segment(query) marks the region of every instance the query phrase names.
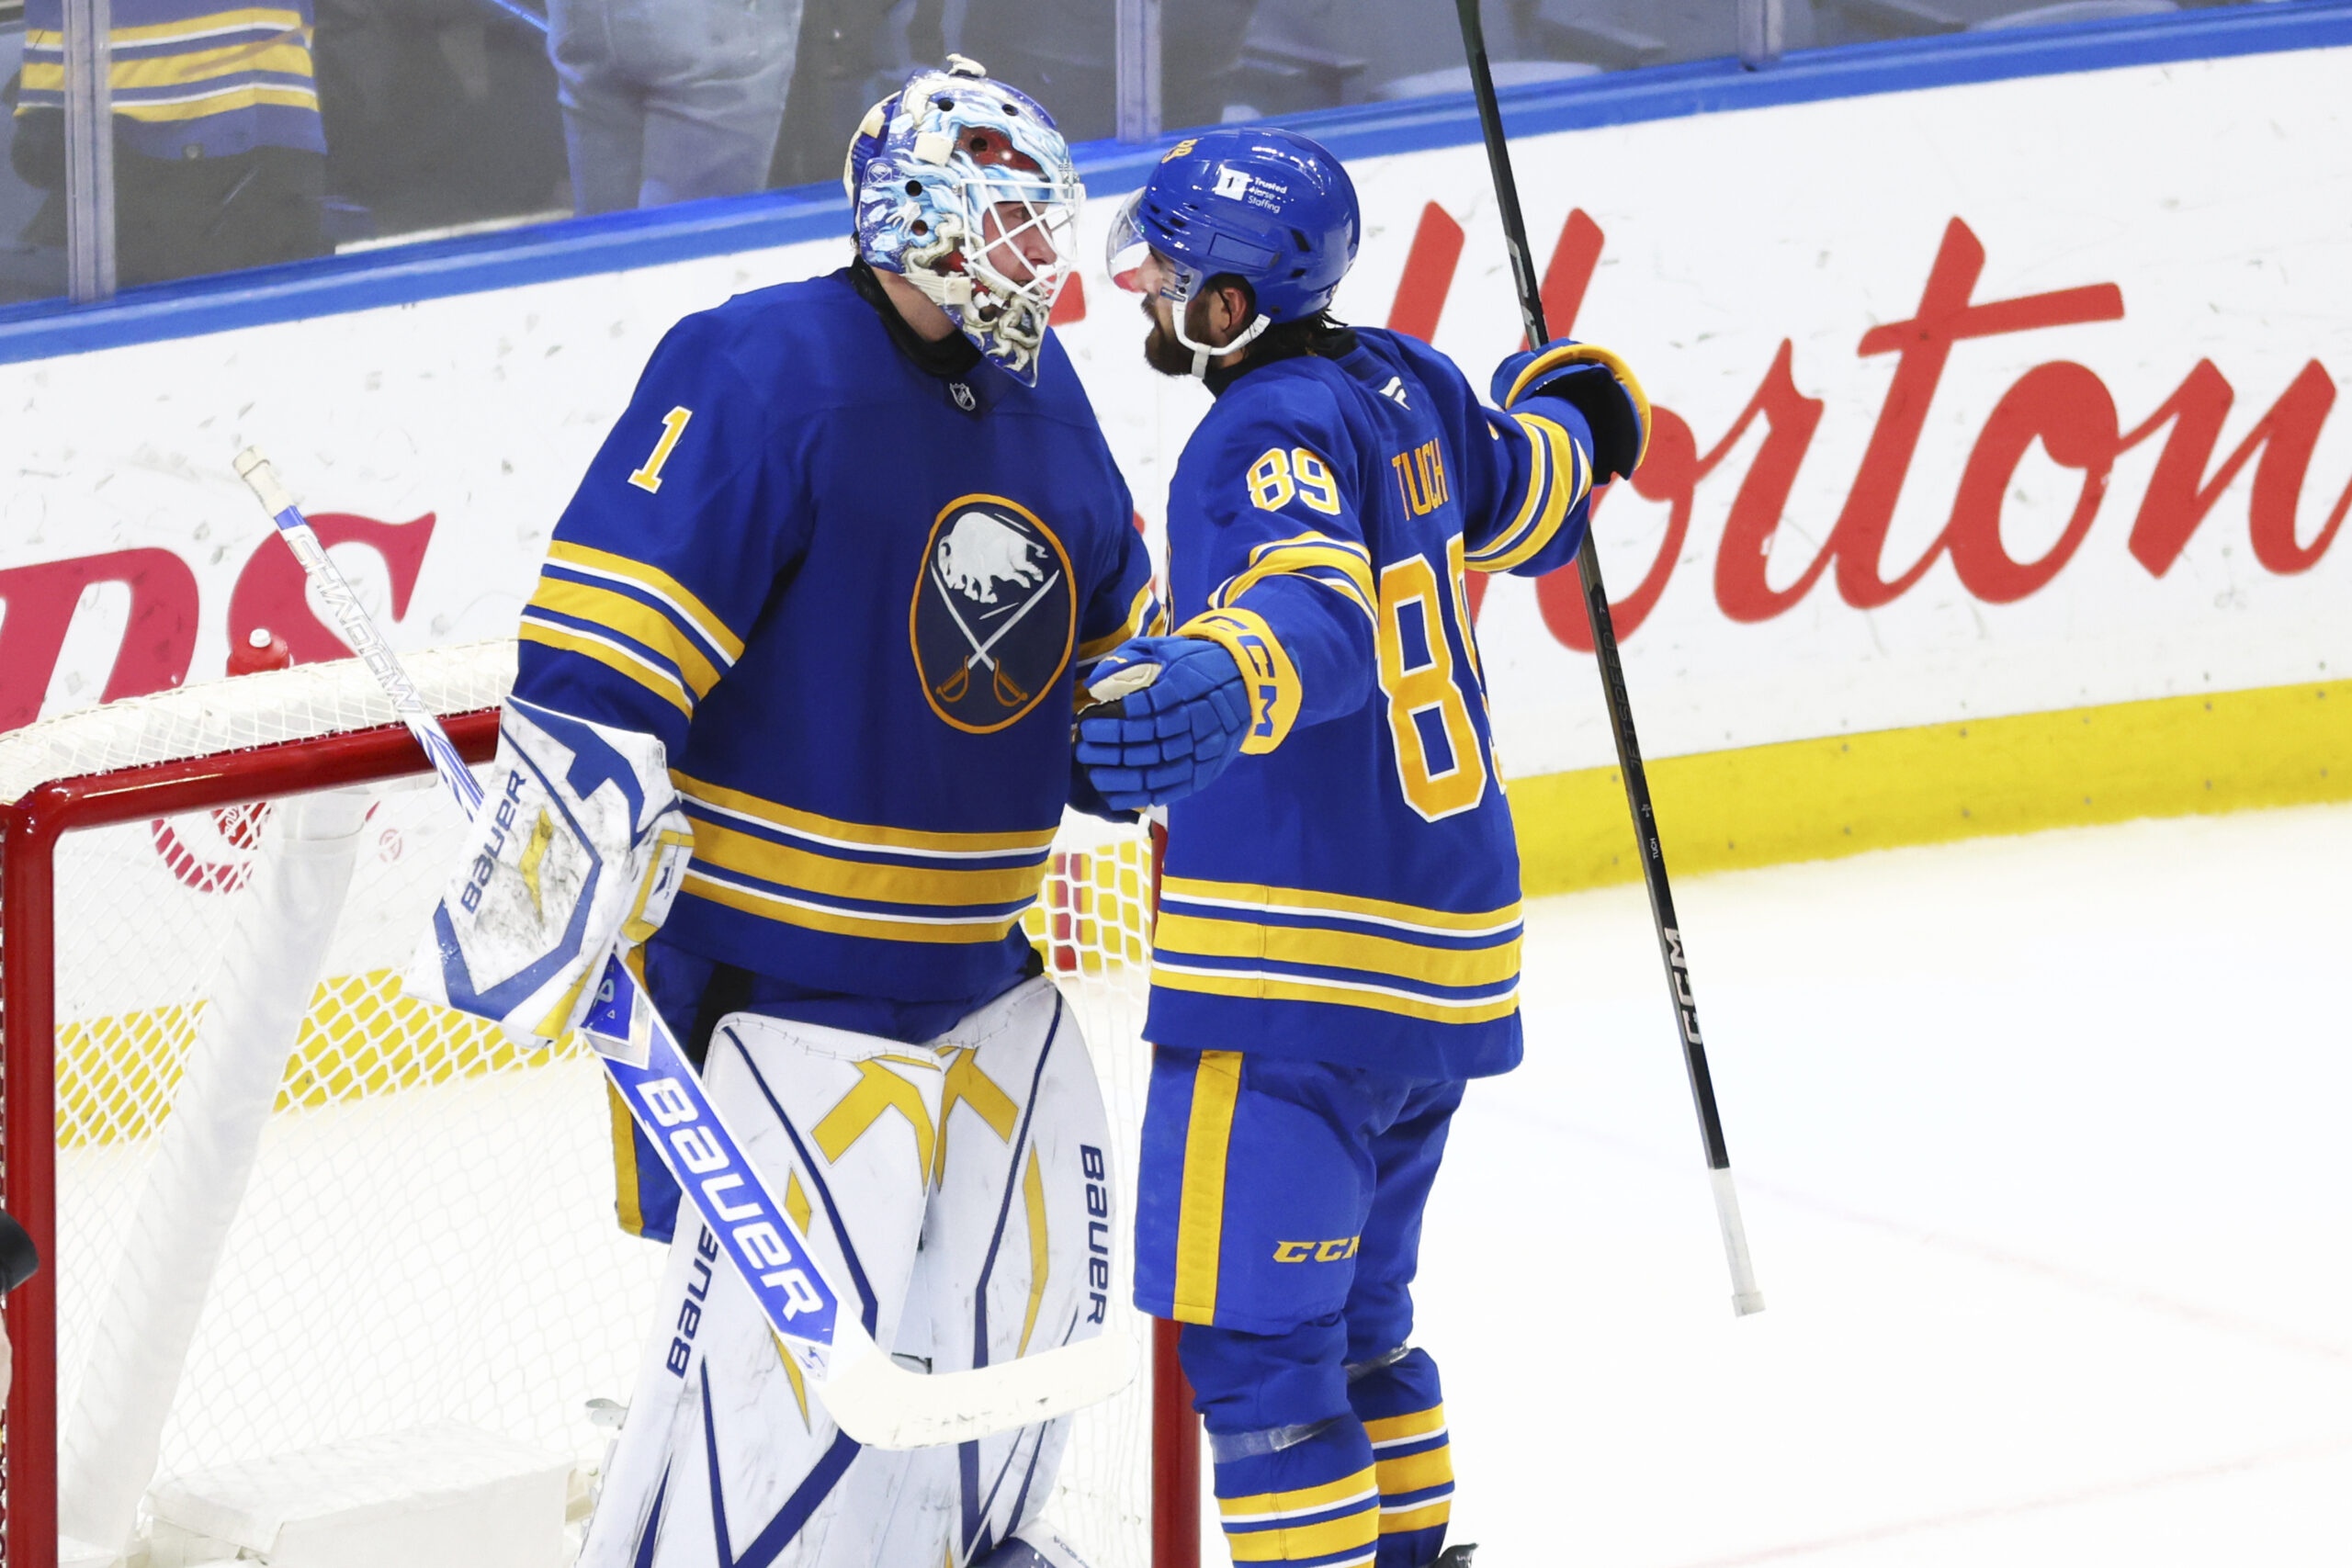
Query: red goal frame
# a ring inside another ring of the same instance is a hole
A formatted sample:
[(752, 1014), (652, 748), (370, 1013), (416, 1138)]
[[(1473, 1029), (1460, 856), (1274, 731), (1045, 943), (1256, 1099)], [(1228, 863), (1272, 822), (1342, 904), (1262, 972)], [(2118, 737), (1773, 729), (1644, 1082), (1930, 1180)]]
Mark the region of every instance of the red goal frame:
[[(307, 792), (387, 781), (431, 771), (404, 726), (390, 724), (201, 758), (161, 762), (46, 783), (0, 808), (0, 1205), (22, 1224), (46, 1264), (55, 1251), (55, 1144), (54, 851), (67, 831), (166, 817)], [(6, 1299), (5, 1319), (15, 1371), (0, 1446), (0, 1563), (5, 1568), (56, 1568), (58, 1558), (58, 1439), (55, 1274), (47, 1265)], [(1175, 1353), (1177, 1324), (1155, 1319), (1151, 1337), (1151, 1568), (1199, 1568), (1199, 1425)], [(443, 725), (469, 764), (486, 763), (497, 750), (498, 710), (485, 709), (447, 716)]]

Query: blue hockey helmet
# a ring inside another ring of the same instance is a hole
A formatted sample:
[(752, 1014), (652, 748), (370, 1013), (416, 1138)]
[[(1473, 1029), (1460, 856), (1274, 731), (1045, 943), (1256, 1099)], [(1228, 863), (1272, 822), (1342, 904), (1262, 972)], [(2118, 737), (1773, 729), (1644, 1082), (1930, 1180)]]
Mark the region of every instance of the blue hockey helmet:
[(848, 151), (842, 181), (853, 206), (858, 248), (872, 267), (902, 275), (941, 308), (988, 358), (1026, 384), (1035, 384), (1044, 335), (1055, 301), (1073, 271), (1075, 228), (1083, 191), (1065, 141), (1048, 112), (1019, 89), (988, 77), (978, 63), (952, 54), (945, 68), (919, 70), (889, 98), (869, 110)]
[[(1129, 291), (1141, 292), (1137, 276), (1148, 253), (1156, 251), (1164, 262), (1160, 292), (1173, 303), (1177, 340), (1193, 351), (1195, 375), (1204, 368), (1209, 355), (1243, 345), (1272, 324), (1307, 319), (1327, 308), (1356, 255), (1362, 226), (1353, 184), (1339, 160), (1317, 142), (1285, 130), (1266, 126), (1237, 126), (1208, 130), (1178, 141), (1114, 220), (1106, 251), (1112, 281)], [(1196, 343), (1184, 333), (1184, 309), (1212, 277), (1230, 274), (1249, 285), (1258, 316), (1239, 337), (1219, 348)]]

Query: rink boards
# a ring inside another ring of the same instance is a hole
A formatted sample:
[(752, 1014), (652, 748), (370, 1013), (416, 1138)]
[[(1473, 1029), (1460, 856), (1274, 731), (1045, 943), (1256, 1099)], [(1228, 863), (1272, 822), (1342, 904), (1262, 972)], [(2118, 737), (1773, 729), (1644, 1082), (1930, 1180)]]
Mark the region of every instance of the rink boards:
[[(1616, 347), (1640, 370), (1658, 413), (1648, 463), (1597, 514), (1630, 685), (1677, 858), (1736, 864), (1966, 832), (2347, 795), (2344, 673), (2352, 416), (2333, 406), (2352, 351), (2352, 241), (2337, 220), (2352, 179), (2341, 94), (2352, 9), (2304, 6), (2198, 23), (2211, 57), (2152, 59), (2154, 25), (1999, 47), (1950, 39), (1747, 78), (1646, 72), (1513, 95), (1514, 153), (1555, 328)], [(738, 291), (828, 270), (846, 258), (839, 200), (804, 194), (348, 259), (324, 274), (206, 284), (42, 326), (0, 322), (0, 373), (22, 476), (0, 509), (0, 726), (220, 673), (232, 637), (266, 623), (311, 660), (336, 652), (227, 462), (246, 443), (266, 447), (403, 648), (510, 635), (556, 516), (667, 324)], [(1365, 203), (1366, 239), (1339, 312), (1427, 335), (1481, 383), (1519, 332), (1475, 124), (1455, 107), (1310, 122), (1348, 157)], [(1539, 890), (1611, 878), (1611, 744), (1571, 577), (1488, 584), (1477, 611), (1497, 726)], [(1059, 327), (1154, 534), (1172, 463), (1206, 399), (1141, 367), (1135, 316), (1091, 265), (1112, 207), (1148, 160), (1098, 147), (1080, 252), (1090, 265)]]

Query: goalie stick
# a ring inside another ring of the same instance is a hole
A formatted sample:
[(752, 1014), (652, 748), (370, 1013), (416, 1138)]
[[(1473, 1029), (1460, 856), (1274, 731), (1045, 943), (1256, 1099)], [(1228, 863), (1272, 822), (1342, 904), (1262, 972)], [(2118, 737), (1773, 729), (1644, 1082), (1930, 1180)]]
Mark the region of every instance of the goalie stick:
[[(599, 992), (582, 1029), (635, 1120), (734, 1265), (782, 1343), (817, 1383), (828, 1410), (843, 1431), (859, 1443), (890, 1450), (969, 1440), (1059, 1416), (1118, 1393), (1135, 1375), (1134, 1348), (1127, 1335), (1107, 1326), (1099, 1337), (994, 1366), (932, 1376), (905, 1370), (876, 1345), (797, 1235), (758, 1170), (744, 1156), (651, 1001), (616, 955), (607, 958)], [(482, 805), (481, 788), (259, 449), (248, 448), (234, 460), (334, 619), (343, 640), (375, 676), (447, 786), (469, 816)]]
[[(1594, 538), (1589, 530), (1577, 558), (1581, 591), (1589, 615), (1606, 705), (1640, 852), (1640, 858), (1702, 1135), (1734, 1291), (1735, 1314), (1740, 1316), (1763, 1310), (1763, 1296), (1756, 1284), (1708, 1065), (1690, 987), (1688, 964), (1674, 908)], [(1456, 0), (1457, 12), (1528, 345), (1539, 349), (1549, 338), (1484, 40), (1477, 0)]]

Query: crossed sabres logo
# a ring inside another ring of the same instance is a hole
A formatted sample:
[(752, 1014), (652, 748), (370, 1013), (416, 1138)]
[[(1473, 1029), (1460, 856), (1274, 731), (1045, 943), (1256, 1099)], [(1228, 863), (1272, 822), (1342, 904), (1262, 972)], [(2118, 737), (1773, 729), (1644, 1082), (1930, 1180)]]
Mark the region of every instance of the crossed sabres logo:
[(983, 734), (1006, 728), (1028, 713), (1057, 681), (1069, 660), (1076, 622), (1076, 599), (1068, 555), (1057, 538), (1033, 513), (1006, 498), (978, 493), (958, 498), (939, 513), (926, 547), (910, 616), (910, 633), (918, 672), (933, 712), (956, 728)]

